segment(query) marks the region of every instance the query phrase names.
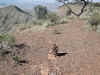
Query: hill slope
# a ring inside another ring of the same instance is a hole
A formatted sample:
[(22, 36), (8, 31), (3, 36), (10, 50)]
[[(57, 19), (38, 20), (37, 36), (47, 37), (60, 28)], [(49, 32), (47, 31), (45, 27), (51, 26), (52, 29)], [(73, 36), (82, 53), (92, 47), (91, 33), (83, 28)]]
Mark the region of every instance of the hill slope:
[(13, 25), (18, 24), (26, 24), (30, 22), (31, 22), (33, 17), (28, 13), (15, 6), (7, 6), (9, 7), (0, 8), (0, 32), (7, 30), (5, 31), (7, 31), (13, 27)]

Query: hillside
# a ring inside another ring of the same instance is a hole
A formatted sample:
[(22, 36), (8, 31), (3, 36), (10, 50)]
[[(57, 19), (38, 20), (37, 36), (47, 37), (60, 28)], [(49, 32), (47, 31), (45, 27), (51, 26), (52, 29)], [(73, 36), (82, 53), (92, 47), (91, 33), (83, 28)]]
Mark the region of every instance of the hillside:
[(32, 22), (32, 18), (33, 18), (30, 14), (24, 11), (16, 6), (11, 6), (13, 5), (7, 7), (1, 8), (0, 9), (0, 32), (4, 31), (8, 31), (16, 24), (26, 24), (30, 22)]

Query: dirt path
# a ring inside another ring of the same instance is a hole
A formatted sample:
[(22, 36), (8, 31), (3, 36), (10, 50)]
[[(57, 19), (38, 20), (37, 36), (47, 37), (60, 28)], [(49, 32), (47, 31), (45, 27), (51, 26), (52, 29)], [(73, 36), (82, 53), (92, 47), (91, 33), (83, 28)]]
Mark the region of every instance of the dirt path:
[[(51, 68), (51, 69), (54, 68), (58, 70), (58, 68), (60, 72), (64, 74), (62, 75), (99, 75), (100, 73), (100, 38), (100, 33), (97, 33), (92, 31), (86, 32), (84, 26), (84, 22), (80, 20), (72, 20), (74, 21), (69, 21), (69, 23), (52, 27), (50, 27), (47, 29), (43, 31), (39, 32), (34, 32), (30, 30), (29, 30), (22, 32), (18, 33), (20, 34), (15, 34), (17, 39), (17, 43), (23, 43), (30, 47), (26, 50), (25, 59), (29, 61), (29, 64), (28, 64), (22, 67), (24, 68), (17, 67), (19, 70), (18, 69), (19, 74), (20, 72), (24, 74), (21, 75), (35, 75), (34, 72), (34, 71), (38, 71), (38, 73), (41, 70), (42, 74), (45, 70), (45, 74), (43, 75), (49, 75), (46, 73), (50, 71), (50, 66), (54, 65)], [(59, 52), (65, 52), (70, 53), (65, 56), (55, 58), (49, 55), (48, 56), (48, 51), (52, 48), (52, 44), (55, 43), (57, 44), (59, 48)], [(9, 75), (9, 74), (5, 74), (5, 75)], [(12, 74), (10, 74), (10, 75), (14, 75)], [(39, 73), (37, 74), (40, 75)], [(42, 68), (42, 70), (40, 69)], [(52, 73), (51, 75), (53, 75)], [(36, 69), (38, 70), (35, 70)]]
[[(51, 49), (52, 45), (52, 44), (56, 42), (56, 43), (60, 49), (59, 48), (59, 52), (68, 52), (73, 54), (69, 54), (63, 57), (59, 57), (56, 62), (58, 68), (59, 66), (60, 70), (61, 68), (64, 75), (96, 75), (100, 74), (100, 42), (100, 37), (99, 33), (98, 33), (91, 31), (89, 32), (85, 31), (84, 27), (84, 23), (85, 22), (76, 20), (72, 21), (71, 21), (67, 24), (52, 27), (48, 27), (50, 28), (44, 31), (40, 32), (38, 32), (34, 33), (30, 31), (26, 32), (21, 35), (23, 37), (21, 42), (23, 41), (25, 43), (31, 46), (31, 49), (29, 53), (29, 57), (27, 59), (33, 60), (34, 59), (33, 57), (37, 58), (36, 62), (39, 61), (41, 61), (41, 63), (49, 63), (47, 54), (48, 54), (48, 50)], [(56, 34), (57, 31), (62, 34)], [(21, 37), (18, 38), (21, 39)], [(37, 51), (34, 51), (35, 50)], [(30, 58), (31, 57), (33, 58)]]

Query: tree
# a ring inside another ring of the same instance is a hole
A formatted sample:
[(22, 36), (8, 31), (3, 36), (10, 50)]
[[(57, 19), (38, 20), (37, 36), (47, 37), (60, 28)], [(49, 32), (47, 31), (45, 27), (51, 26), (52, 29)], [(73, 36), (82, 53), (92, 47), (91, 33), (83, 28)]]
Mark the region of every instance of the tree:
[[(81, 16), (83, 13), (85, 9), (85, 8), (89, 3), (89, 0), (72, 0), (73, 1), (76, 3), (80, 3), (81, 1), (82, 7), (79, 13), (74, 12), (68, 5), (67, 1), (70, 1), (68, 0), (56, 0), (62, 3), (64, 4), (62, 5), (65, 5), (70, 11), (71, 9), (72, 14), (76, 15), (77, 16)], [(94, 0), (90, 0), (92, 3), (93, 1)]]
[(36, 15), (38, 19), (45, 19), (47, 14), (47, 8), (46, 7), (41, 5), (37, 5), (36, 7), (35, 5), (35, 9), (34, 7)]

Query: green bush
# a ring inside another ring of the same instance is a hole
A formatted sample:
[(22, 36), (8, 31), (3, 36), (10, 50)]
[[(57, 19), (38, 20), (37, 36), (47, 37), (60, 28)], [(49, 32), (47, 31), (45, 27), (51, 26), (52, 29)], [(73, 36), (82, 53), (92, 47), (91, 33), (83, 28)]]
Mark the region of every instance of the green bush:
[(9, 45), (11, 45), (15, 44), (15, 37), (11, 35), (7, 34), (0, 34), (0, 44), (4, 43), (5, 42)]
[(21, 57), (17, 56), (13, 56), (13, 60), (17, 63), (15, 64), (20, 64)]
[(47, 8), (46, 7), (41, 5), (38, 5), (34, 7), (35, 13), (38, 19), (45, 19), (47, 14)]
[(96, 13), (93, 13), (90, 17), (88, 21), (92, 26), (96, 26), (100, 24), (100, 14), (98, 12), (94, 12)]

